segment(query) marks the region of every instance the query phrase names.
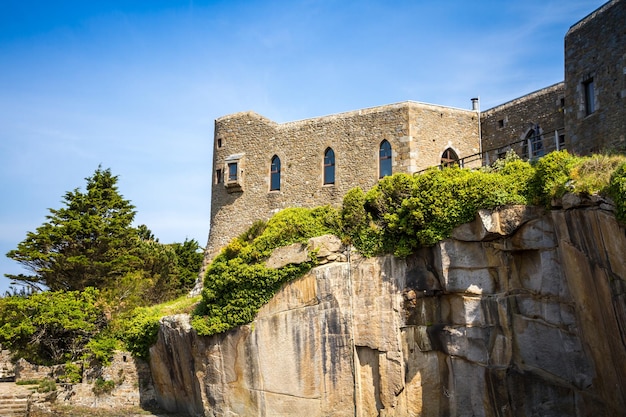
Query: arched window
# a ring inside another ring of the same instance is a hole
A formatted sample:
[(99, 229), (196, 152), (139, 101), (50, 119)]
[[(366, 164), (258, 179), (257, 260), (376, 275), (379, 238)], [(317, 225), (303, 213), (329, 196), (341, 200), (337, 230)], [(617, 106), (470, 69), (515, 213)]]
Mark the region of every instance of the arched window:
[[(524, 141), (522, 150), (523, 158), (532, 160), (540, 157), (544, 155), (545, 153), (542, 140), (540, 131), (538, 126), (535, 128), (530, 130), (527, 134)], [(529, 145), (530, 147), (530, 153), (529, 150)]]
[(270, 180), (270, 191), (280, 190), (281, 165), (280, 158), (274, 154), (271, 161)]
[(387, 140), (383, 140), (380, 145), (379, 152), (379, 178), (386, 176), (392, 175), (392, 151), (390, 143)]
[(443, 153), (442, 155), (440, 164), (445, 167), (455, 165), (453, 164), (458, 164), (459, 158), (455, 151), (451, 148), (447, 148)]
[(335, 155), (333, 150), (330, 147), (326, 149), (324, 156), (324, 185), (331, 184), (335, 184)]

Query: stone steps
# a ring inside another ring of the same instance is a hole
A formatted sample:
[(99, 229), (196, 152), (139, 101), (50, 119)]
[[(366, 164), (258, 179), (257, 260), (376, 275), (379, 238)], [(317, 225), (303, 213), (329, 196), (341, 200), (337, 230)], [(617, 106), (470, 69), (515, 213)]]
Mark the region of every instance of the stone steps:
[(31, 392), (28, 390), (14, 384), (8, 383), (2, 383), (0, 386), (0, 417), (27, 417), (29, 413), (29, 408)]

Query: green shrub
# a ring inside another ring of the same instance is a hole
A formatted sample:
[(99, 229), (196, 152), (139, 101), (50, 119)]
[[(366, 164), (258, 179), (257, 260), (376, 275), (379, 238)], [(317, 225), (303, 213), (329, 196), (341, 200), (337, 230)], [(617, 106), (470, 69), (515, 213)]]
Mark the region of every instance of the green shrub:
[(254, 318), (260, 307), (267, 303), (279, 288), (286, 282), (302, 275), (312, 267), (313, 261), (297, 265), (288, 265), (278, 269), (265, 268), (264, 261), (275, 248), (298, 242), (305, 242), (312, 237), (337, 232), (340, 223), (338, 211), (328, 206), (313, 209), (293, 208), (283, 210), (275, 215), (266, 223), (257, 222), (247, 231), (231, 241), (207, 268), (201, 302), (197, 307), (192, 318), (192, 325), (199, 335), (210, 335), (223, 332), (239, 325), (250, 323)]
[(55, 381), (52, 379), (47, 378), (40, 381), (37, 387), (37, 392), (40, 393), (47, 393), (55, 391), (57, 389)]
[(60, 382), (68, 383), (73, 384), (78, 383), (82, 381), (82, 367), (75, 363), (69, 362), (64, 365), (63, 375), (59, 377)]
[(381, 229), (372, 221), (372, 215), (365, 209), (366, 201), (366, 195), (361, 188), (358, 187), (351, 190), (344, 196), (341, 214), (343, 240), (348, 244), (352, 244), (360, 249), (361, 253), (367, 256), (371, 256), (381, 251), (382, 237)]
[(626, 162), (624, 162), (615, 170), (611, 176), (608, 189), (607, 190), (609, 195), (615, 203), (616, 211), (616, 216), (619, 221), (626, 224)]
[(110, 380), (106, 380), (100, 377), (96, 379), (92, 388), (92, 392), (97, 396), (111, 393), (115, 387), (115, 382)]
[(626, 156), (614, 155), (598, 154), (583, 158), (579, 158), (574, 166), (571, 170), (570, 175), (572, 182), (573, 190), (578, 193), (590, 194), (607, 192), (606, 191), (610, 183), (612, 174), (617, 170), (620, 165), (626, 162)]
[(550, 207), (552, 198), (561, 198), (564, 193), (569, 190), (570, 172), (577, 162), (577, 158), (569, 154), (566, 150), (560, 151), (552, 152), (538, 160), (535, 165), (535, 174), (530, 186), (531, 202), (535, 204)]
[(162, 315), (157, 310), (146, 307), (138, 307), (129, 313), (121, 316), (115, 321), (115, 329), (116, 335), (124, 344), (127, 350), (137, 357), (147, 359), (149, 355), (149, 348), (156, 343), (159, 329), (159, 322)]
[(495, 167), (481, 171), (449, 167), (441, 170), (434, 168), (418, 175), (397, 174), (383, 179), (363, 197), (361, 190), (354, 190), (345, 195), (342, 216), (347, 240), (351, 242), (366, 256), (378, 253), (393, 253), (397, 256), (407, 256), (420, 246), (429, 246), (449, 236), (454, 227), (472, 220), (479, 208), (493, 208), (507, 204), (525, 204), (528, 199), (528, 183), (535, 171), (529, 164), (518, 159), (511, 158)]
[(32, 294), (27, 297), (15, 296), (0, 298), (0, 344), (17, 356), (39, 365), (60, 364), (81, 359), (85, 353), (87, 342), (108, 326), (103, 308), (99, 301), (99, 290), (89, 287), (82, 291), (46, 291)]
[(87, 343), (87, 350), (86, 359), (90, 361), (94, 360), (99, 362), (103, 365), (109, 365), (113, 356), (114, 351), (120, 348), (120, 340), (117, 338), (108, 331), (103, 331)]
[(260, 235), (252, 241), (251, 249), (256, 253), (258, 257), (266, 257), (270, 255), (272, 250), (276, 248), (298, 242), (306, 242), (309, 238), (325, 234), (337, 232), (336, 227), (338, 214), (336, 210), (329, 206), (325, 206), (312, 209), (302, 208), (289, 208), (282, 210), (273, 216), (268, 222)]

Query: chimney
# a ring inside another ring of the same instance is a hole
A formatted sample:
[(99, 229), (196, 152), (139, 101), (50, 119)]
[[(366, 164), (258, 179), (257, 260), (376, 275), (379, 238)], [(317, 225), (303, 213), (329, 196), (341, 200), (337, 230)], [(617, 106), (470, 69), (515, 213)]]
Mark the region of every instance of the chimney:
[(472, 110), (475, 111), (479, 111), (479, 98), (476, 97), (471, 99), (472, 105)]

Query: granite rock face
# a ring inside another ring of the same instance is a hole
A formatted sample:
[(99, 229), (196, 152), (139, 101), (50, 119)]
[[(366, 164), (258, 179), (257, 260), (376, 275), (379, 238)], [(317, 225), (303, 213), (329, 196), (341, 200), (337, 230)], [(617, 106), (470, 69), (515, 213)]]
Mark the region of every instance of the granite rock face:
[(452, 238), (400, 260), (391, 256), (365, 259), (353, 253), (343, 262), (331, 262), (288, 284), (261, 310), (253, 323), (213, 337), (200, 337), (191, 329), (187, 315), (164, 318), (157, 343), (151, 350), (151, 370), (159, 402), (165, 409), (201, 416), (553, 416), (624, 415), (626, 403), (626, 234), (609, 212), (593, 208), (544, 212), (538, 208), (508, 207), (496, 212), (481, 211), (474, 222), (456, 229)]

